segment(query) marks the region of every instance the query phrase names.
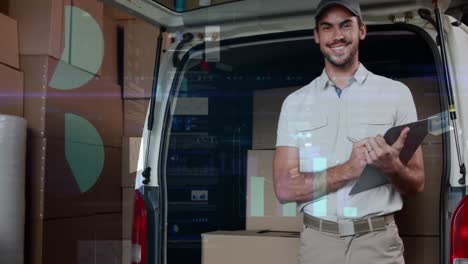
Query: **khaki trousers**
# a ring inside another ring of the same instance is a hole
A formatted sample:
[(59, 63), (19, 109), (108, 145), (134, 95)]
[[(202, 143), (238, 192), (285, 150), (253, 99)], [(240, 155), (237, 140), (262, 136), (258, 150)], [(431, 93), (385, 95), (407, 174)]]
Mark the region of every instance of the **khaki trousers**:
[(403, 243), (398, 233), (398, 228), (393, 221), (386, 225), (386, 230), (377, 231), (364, 234), (345, 237), (341, 237), (338, 235), (322, 232), (313, 229), (305, 226), (301, 236), (301, 244), (298, 259), (299, 264), (405, 264), (403, 255), (404, 249)]

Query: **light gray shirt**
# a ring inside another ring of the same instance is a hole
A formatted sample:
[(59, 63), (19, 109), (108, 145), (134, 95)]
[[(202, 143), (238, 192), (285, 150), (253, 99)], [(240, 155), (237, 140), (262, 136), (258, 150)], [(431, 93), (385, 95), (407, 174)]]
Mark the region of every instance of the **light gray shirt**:
[[(415, 105), (410, 90), (402, 83), (371, 73), (361, 64), (354, 76), (343, 90), (340, 96), (336, 92), (334, 83), (328, 77), (325, 71), (311, 83), (289, 95), (283, 103), (277, 130), (277, 146), (287, 146), (299, 148), (300, 157), (300, 172), (319, 172), (346, 162), (350, 157), (353, 143), (346, 138), (350, 137), (359, 140), (372, 136), (383, 135), (391, 127), (416, 121), (417, 117)], [(309, 214), (324, 219), (334, 221), (353, 218), (363, 218), (368, 216), (383, 215), (401, 210), (403, 204), (401, 196), (390, 184), (375, 188), (350, 196), (349, 193), (356, 180), (338, 190), (314, 201), (303, 204), (299, 208)]]

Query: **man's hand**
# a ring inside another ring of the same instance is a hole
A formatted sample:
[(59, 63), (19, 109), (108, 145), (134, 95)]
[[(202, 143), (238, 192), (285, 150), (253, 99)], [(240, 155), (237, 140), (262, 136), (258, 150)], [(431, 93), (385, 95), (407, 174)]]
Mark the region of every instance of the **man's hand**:
[(350, 179), (353, 179), (358, 178), (364, 169), (368, 162), (366, 154), (367, 154), (367, 150), (366, 145), (368, 144), (366, 140), (362, 140), (355, 143), (353, 145), (352, 151), (349, 160), (344, 164), (348, 167), (349, 171), (349, 175), (353, 178)]
[(389, 179), (396, 189), (398, 191), (403, 194), (415, 193), (420, 192), (424, 189), (424, 167), (421, 147), (419, 146), (412, 158), (408, 162), (407, 164), (403, 164), (399, 157), (404, 145), (410, 129), (409, 127), (405, 127), (396, 141), (390, 147), (382, 136), (373, 137), (364, 139), (365, 145), (367, 150), (365, 154), (367, 163), (380, 169)]
[(379, 135), (379, 136), (368, 138), (367, 137), (365, 146), (367, 147), (366, 158), (367, 163), (374, 166), (378, 168), (382, 171), (387, 174), (391, 174), (396, 173), (404, 166), (399, 158), (400, 153), (403, 148), (410, 129), (407, 127), (402, 130), (401, 134), (392, 146), (388, 145), (383, 137)]

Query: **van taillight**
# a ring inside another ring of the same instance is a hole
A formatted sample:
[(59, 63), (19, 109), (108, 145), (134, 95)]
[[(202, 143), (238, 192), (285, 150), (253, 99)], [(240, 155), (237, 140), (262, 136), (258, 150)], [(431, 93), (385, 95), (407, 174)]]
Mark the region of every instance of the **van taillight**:
[(450, 264), (468, 264), (468, 196), (465, 196), (460, 203), (454, 212), (451, 220), (450, 259)]
[(134, 210), (133, 220), (132, 235), (132, 264), (147, 264), (147, 213), (143, 197), (139, 191), (135, 189)]

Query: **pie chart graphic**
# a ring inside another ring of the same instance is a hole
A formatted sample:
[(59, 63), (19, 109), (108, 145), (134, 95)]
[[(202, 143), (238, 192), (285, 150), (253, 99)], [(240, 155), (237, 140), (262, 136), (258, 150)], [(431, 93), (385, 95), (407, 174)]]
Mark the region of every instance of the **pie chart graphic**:
[(62, 53), (60, 61), (49, 83), (50, 87), (62, 90), (70, 90), (78, 88), (91, 80), (100, 69), (104, 55), (104, 37), (100, 26), (96, 20), (87, 12), (75, 6), (66, 6), (64, 10), (65, 30), (64, 49)]
[(65, 154), (66, 160), (71, 170), (74, 179), (79, 188), (81, 194), (90, 190), (97, 182), (103, 170), (105, 158), (104, 144), (97, 130), (85, 119), (75, 114), (67, 113), (65, 116)]

